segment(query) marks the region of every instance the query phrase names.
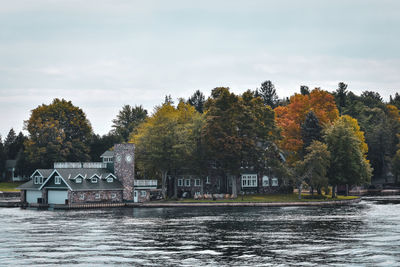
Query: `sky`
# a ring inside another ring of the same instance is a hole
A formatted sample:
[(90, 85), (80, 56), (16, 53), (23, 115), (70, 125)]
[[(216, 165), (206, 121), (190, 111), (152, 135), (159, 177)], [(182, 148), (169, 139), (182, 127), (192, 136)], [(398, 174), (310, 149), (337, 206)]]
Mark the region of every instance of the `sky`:
[(263, 81), (270, 80), (274, 83), (279, 97), (286, 97), (298, 92), (301, 84), (333, 91), (341, 81), (349, 84), (348, 89), (359, 95), (365, 90), (376, 91), (386, 100), (400, 90), (400, 1), (370, 0), (356, 1), (284, 0), (280, 1), (256, 0), (204, 0), (200, 1), (176, 0), (163, 1), (103, 0), (57, 0), (18, 0), (12, 1), (0, 0), (0, 133), (4, 138), (12, 126), (17, 132), (22, 130), (24, 121), (29, 118), (31, 110), (42, 104), (50, 104), (54, 98), (64, 98), (84, 110), (96, 134), (107, 134), (111, 129), (112, 121), (124, 104), (142, 105), (151, 113), (155, 105), (161, 104), (168, 93), (176, 100), (180, 97), (187, 98), (199, 89), (208, 97), (213, 88), (221, 86), (229, 87), (235, 93), (258, 88)]

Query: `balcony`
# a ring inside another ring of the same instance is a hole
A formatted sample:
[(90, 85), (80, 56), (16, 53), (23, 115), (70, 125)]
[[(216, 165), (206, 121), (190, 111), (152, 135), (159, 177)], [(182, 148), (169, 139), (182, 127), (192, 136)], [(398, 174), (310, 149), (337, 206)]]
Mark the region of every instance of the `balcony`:
[(157, 188), (157, 180), (134, 180), (134, 187), (147, 188)]

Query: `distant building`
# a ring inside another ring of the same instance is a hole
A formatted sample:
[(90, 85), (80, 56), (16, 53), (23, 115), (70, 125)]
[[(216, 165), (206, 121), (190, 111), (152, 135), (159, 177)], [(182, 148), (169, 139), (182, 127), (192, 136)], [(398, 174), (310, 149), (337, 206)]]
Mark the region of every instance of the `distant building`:
[[(102, 162), (56, 162), (52, 169), (36, 169), (31, 176), (29, 181), (18, 187), (21, 191), (21, 202), (29, 204), (35, 203), (52, 204), (60, 204), (99, 203), (131, 201), (137, 202), (142, 201), (146, 201), (150, 199), (150, 190), (157, 188), (157, 181), (147, 180), (135, 180), (134, 173), (134, 163), (135, 149), (134, 144), (116, 144), (113, 151), (107, 151), (101, 155)], [(143, 188), (142, 184), (148, 184), (149, 186)], [(135, 184), (141, 185), (135, 188)]]

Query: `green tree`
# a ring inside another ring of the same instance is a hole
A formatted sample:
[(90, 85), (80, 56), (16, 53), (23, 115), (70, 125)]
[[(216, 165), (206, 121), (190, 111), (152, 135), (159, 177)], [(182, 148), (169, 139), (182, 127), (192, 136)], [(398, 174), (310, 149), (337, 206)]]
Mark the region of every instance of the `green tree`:
[(319, 194), (321, 195), (321, 188), (323, 187), (327, 188), (328, 184), (327, 172), (330, 165), (330, 153), (326, 144), (324, 144), (318, 141), (313, 141), (307, 149), (307, 153), (305, 157), (303, 162), (304, 168), (304, 173), (307, 182), (312, 188), (316, 188)]
[(365, 183), (369, 182), (372, 175), (372, 171), (369, 163), (365, 156), (365, 151), (362, 150), (366, 145), (362, 142), (363, 136), (362, 132), (356, 130), (354, 124), (355, 119), (351, 120), (346, 117), (341, 117), (332, 124), (325, 132), (325, 138), (331, 157), (331, 162), (328, 173), (329, 183), (333, 186), (332, 197), (335, 197), (335, 193), (336, 185), (341, 184), (352, 185)]
[(15, 159), (17, 155), (18, 151), (16, 151), (15, 144), (15, 142), (17, 138), (16, 134), (13, 128), (11, 128), (4, 142), (4, 148), (7, 160), (8, 159)]
[(342, 82), (341, 81), (338, 85), (338, 89), (336, 91), (336, 100), (338, 108), (340, 114), (342, 114), (342, 108), (346, 106), (346, 102), (347, 90), (348, 85)]
[(0, 180), (4, 179), (3, 178), (3, 174), (5, 170), (5, 167), (6, 155), (2, 139), (1, 134), (0, 136)]
[(114, 128), (113, 132), (118, 135), (121, 136), (123, 141), (128, 142), (130, 134), (134, 132), (140, 124), (144, 122), (147, 117), (147, 111), (141, 105), (133, 107), (129, 105), (124, 105), (117, 116), (117, 118), (112, 121), (113, 123), (112, 127)]
[(237, 195), (236, 180), (240, 172), (241, 163), (245, 162), (246, 165), (253, 166), (257, 169), (265, 167), (265, 161), (266, 149), (274, 140), (277, 134), (274, 118), (274, 113), (270, 107), (264, 105), (261, 98), (257, 97), (250, 91), (245, 92), (242, 96), (238, 96), (230, 92), (228, 88), (219, 87), (212, 90), (211, 97), (207, 100), (206, 123), (203, 133), (203, 137), (208, 148), (207, 150), (211, 158), (217, 160), (228, 177), (232, 178), (232, 194)]
[(205, 98), (204, 94), (199, 90), (198, 90), (188, 99), (188, 103), (193, 106), (194, 106), (196, 110), (200, 113), (203, 113), (204, 110)]
[(301, 85), (300, 88), (300, 93), (303, 95), (309, 95), (310, 93), (309, 87), (304, 85)]
[(400, 148), (396, 153), (392, 160), (392, 170), (393, 174), (395, 177), (395, 183), (397, 184), (399, 183), (400, 171)]
[(400, 94), (396, 92), (393, 98), (390, 94), (390, 99), (389, 104), (393, 105), (397, 107), (397, 109), (400, 109)]
[(304, 122), (301, 125), (301, 134), (303, 142), (303, 151), (306, 152), (306, 148), (314, 141), (321, 141), (322, 139), (322, 133), (321, 135), (322, 128), (319, 123), (319, 121), (314, 112), (311, 109), (307, 115)]
[(55, 99), (50, 105), (43, 104), (32, 111), (29, 119), (25, 123), (25, 129), (29, 132), (29, 136), (25, 143), (25, 151), (27, 159), (36, 167), (47, 168), (51, 167), (54, 161), (86, 161), (90, 159), (89, 152), (89, 145), (92, 134), (92, 128), (85, 114), (80, 108), (73, 105), (70, 101)]
[(121, 136), (113, 132), (109, 133), (101, 136), (95, 133), (92, 137), (90, 145), (90, 156), (92, 161), (98, 161), (103, 153), (113, 147), (114, 145), (115, 144), (123, 142), (123, 140)]
[(200, 113), (195, 110), (193, 106), (180, 102), (176, 108), (169, 102), (156, 108), (154, 114), (145, 122), (139, 126), (137, 133), (130, 141), (136, 143), (137, 158), (138, 164), (144, 166), (148, 169), (156, 169), (161, 173), (163, 198), (166, 198), (167, 182), (167, 175), (169, 171), (178, 169), (186, 164), (193, 156), (193, 152), (196, 146), (196, 139), (194, 133), (201, 123), (197, 122), (202, 118)]
[(278, 98), (274, 84), (269, 80), (266, 81), (262, 83), (260, 88), (256, 90), (256, 96), (260, 96), (262, 99), (264, 103), (264, 105), (267, 105), (271, 107), (272, 109), (276, 107), (278, 102)]

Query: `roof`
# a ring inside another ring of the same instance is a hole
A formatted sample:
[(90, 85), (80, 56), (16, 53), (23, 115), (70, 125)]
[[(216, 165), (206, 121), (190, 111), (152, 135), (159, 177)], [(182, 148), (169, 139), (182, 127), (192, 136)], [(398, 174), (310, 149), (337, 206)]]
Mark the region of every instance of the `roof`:
[(17, 187), (16, 189), (25, 190), (39, 190), (39, 187), (42, 185), (40, 184), (34, 184), (34, 183), (33, 179), (32, 179), (27, 182)]
[[(58, 169), (39, 169), (34, 172), (31, 177), (36, 176), (37, 171), (43, 176), (45, 180), (55, 172), (62, 177), (72, 191), (95, 190), (122, 190), (123, 186), (121, 182), (116, 178), (112, 183), (107, 182), (105, 178), (111, 174), (115, 175), (107, 169), (101, 168), (96, 169), (90, 168), (60, 168)], [(44, 184), (34, 184), (32, 179), (16, 188), (26, 190), (30, 189), (37, 190)], [(95, 173), (98, 177), (102, 177), (96, 183), (92, 183), (90, 179)], [(82, 183), (76, 183), (75, 179), (79, 174), (85, 179), (82, 179)]]
[(114, 155), (114, 151), (107, 150), (109, 151), (106, 151), (100, 156), (101, 158), (106, 157), (113, 157)]

